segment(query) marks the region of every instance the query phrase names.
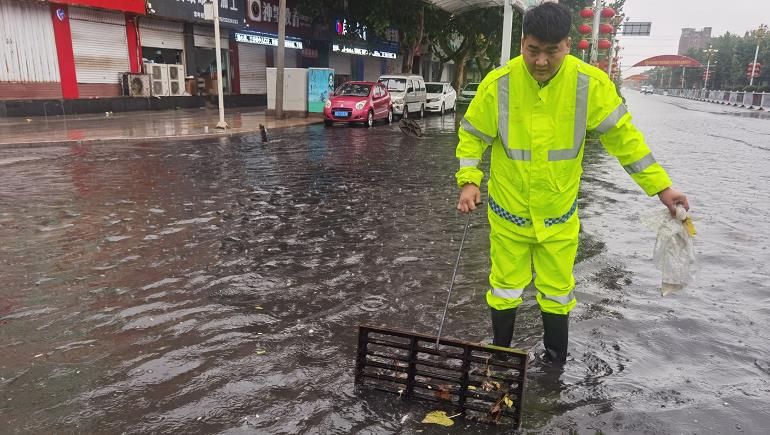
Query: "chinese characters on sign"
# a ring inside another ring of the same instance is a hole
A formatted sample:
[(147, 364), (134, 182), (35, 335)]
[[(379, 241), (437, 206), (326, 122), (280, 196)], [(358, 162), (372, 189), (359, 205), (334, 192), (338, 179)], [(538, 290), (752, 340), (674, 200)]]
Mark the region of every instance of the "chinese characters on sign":
[[(273, 36), (241, 33), (235, 33), (234, 36), (236, 42), (263, 45), (278, 46), (278, 38)], [(303, 45), (301, 41), (297, 40), (293, 40), (285, 39), (285, 47), (295, 49), (303, 49)]]

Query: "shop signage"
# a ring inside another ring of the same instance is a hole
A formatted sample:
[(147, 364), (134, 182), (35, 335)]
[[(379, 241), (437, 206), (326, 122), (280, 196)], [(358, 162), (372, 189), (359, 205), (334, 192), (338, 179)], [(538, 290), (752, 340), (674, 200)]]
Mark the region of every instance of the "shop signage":
[[(278, 37), (274, 35), (250, 34), (237, 32), (233, 34), (236, 42), (273, 46), (278, 46)], [(298, 49), (302, 50), (303, 46), (302, 41), (294, 39), (288, 39), (284, 40), (286, 48)]]
[(134, 13), (144, 15), (145, 13), (145, 0), (56, 0), (54, 3), (71, 5), (76, 6), (83, 6)]
[[(148, 9), (149, 15), (177, 19), (189, 22), (204, 23), (213, 24), (210, 20), (205, 20), (204, 8), (205, 0), (150, 0), (148, 3)], [(243, 24), (245, 19), (244, 14), (244, 4), (243, 0), (213, 0), (219, 7), (219, 20), (221, 25), (232, 28), (240, 28)]]
[[(245, 27), (251, 30), (275, 34), (279, 31), (277, 25), (279, 14), (279, 0), (245, 0), (246, 14), (246, 22)], [(286, 0), (286, 27), (287, 35), (308, 39), (313, 38), (312, 19), (299, 13), (298, 4), (298, 0)]]
[(56, 13), (56, 15), (60, 22), (63, 22), (66, 14), (63, 8), (57, 8)]
[(353, 47), (341, 46), (337, 44), (333, 44), (332, 50), (336, 52), (340, 52), (349, 54), (378, 57), (395, 59), (398, 55), (396, 53), (384, 51), (372, 50), (371, 51), (366, 49)]

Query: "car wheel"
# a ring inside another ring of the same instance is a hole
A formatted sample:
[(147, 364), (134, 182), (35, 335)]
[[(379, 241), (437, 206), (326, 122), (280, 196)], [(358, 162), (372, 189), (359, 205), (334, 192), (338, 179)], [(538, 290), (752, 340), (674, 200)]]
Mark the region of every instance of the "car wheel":
[(393, 110), (391, 107), (388, 112), (388, 115), (387, 120), (388, 124), (392, 123), (393, 119)]
[(424, 105), (421, 105), (419, 114), (419, 118), (424, 118)]
[(442, 117), (445, 113), (445, 106), (443, 102), (440, 109), (440, 115), (442, 115)]
[(372, 127), (374, 124), (374, 115), (372, 111), (370, 110), (368, 113), (368, 115), (366, 125), (368, 127)]
[(333, 124), (334, 123), (330, 120), (324, 120), (324, 125), (327, 127), (331, 127)]

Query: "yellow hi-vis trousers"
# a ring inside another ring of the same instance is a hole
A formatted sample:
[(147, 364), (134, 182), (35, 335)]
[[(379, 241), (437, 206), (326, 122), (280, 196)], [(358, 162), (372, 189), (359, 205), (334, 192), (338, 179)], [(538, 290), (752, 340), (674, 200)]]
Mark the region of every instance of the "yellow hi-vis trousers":
[(492, 266), (489, 281), (491, 286), (486, 295), (487, 304), (494, 309), (500, 310), (518, 307), (522, 302), (523, 289), (531, 282), (533, 275), (532, 267), (534, 264), (536, 297), (542, 311), (557, 314), (567, 314), (577, 304), (574, 295), (575, 280), (572, 272), (578, 245), (579, 222), (577, 216), (563, 224), (567, 227), (539, 243), (534, 235), (524, 235), (508, 230), (504, 221), (492, 214), (490, 218), (490, 254)]

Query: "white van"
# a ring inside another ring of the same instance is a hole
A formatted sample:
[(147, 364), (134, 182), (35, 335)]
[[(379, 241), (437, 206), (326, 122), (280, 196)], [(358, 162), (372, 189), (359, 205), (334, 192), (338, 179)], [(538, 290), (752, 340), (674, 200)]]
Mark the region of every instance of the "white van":
[(417, 75), (397, 74), (381, 75), (377, 81), (383, 83), (387, 88), (391, 96), (392, 105), (394, 114), (408, 119), (410, 113), (419, 113), (420, 118), (424, 117), (425, 107), (427, 102), (426, 93), (426, 87), (423, 77)]

